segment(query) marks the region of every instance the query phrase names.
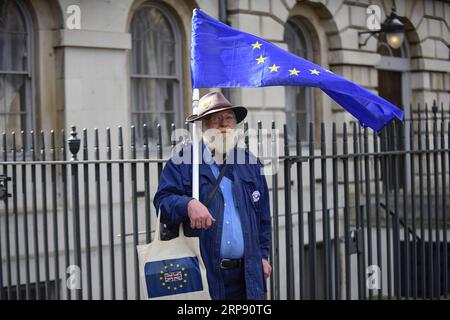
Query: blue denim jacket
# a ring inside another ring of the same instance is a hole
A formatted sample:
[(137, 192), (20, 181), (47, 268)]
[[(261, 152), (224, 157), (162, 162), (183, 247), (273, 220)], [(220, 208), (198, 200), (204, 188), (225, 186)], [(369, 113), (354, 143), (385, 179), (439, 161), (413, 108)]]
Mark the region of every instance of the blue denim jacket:
[[(226, 176), (234, 181), (235, 188), (235, 199), (240, 215), (244, 239), (244, 258), (247, 299), (252, 300), (263, 300), (266, 287), (262, 265), (262, 259), (268, 259), (271, 242), (271, 224), (269, 194), (265, 176), (261, 174), (261, 163), (243, 149), (234, 148), (234, 163), (228, 163)], [(212, 299), (224, 299), (225, 292), (220, 270), (220, 242), (222, 234), (224, 199), (219, 187), (208, 208), (216, 222), (208, 229), (191, 229), (187, 212), (187, 204), (192, 198), (192, 164), (179, 163), (182, 156), (191, 158), (192, 148), (186, 148), (179, 152), (176, 158), (172, 157), (167, 163), (162, 173), (157, 193), (154, 198), (154, 206), (160, 209), (162, 223), (177, 226), (180, 222), (184, 223), (185, 234), (189, 234), (200, 238), (200, 246), (202, 257), (206, 267), (209, 289)], [(202, 162), (199, 167), (200, 175), (200, 202), (205, 201), (216, 180), (208, 164)], [(236, 159), (241, 158), (243, 154), (246, 160), (244, 164), (236, 164)]]

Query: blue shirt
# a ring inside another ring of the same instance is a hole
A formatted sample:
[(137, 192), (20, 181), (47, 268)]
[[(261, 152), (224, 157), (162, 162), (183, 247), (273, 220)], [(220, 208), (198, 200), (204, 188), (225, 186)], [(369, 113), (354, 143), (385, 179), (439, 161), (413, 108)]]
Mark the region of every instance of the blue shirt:
[[(220, 189), (224, 198), (224, 212), (222, 233), (220, 253), (222, 258), (227, 258), (231, 259), (242, 258), (244, 254), (244, 243), (241, 222), (239, 213), (235, 204), (233, 192), (233, 182), (224, 175), (220, 183)], [(219, 176), (220, 172), (219, 166), (213, 161), (207, 161), (216, 179)], [(208, 147), (204, 148), (209, 151)], [(208, 155), (210, 157), (210, 151)]]

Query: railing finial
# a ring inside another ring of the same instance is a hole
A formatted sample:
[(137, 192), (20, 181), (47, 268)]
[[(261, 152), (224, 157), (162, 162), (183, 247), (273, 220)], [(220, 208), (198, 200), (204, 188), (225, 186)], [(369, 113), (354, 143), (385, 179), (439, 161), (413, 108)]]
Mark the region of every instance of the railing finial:
[(72, 125), (71, 128), (72, 131), (70, 133), (71, 137), (67, 140), (68, 142), (69, 148), (72, 155), (71, 161), (77, 161), (77, 153), (79, 152), (80, 146), (80, 139), (77, 137), (76, 126)]

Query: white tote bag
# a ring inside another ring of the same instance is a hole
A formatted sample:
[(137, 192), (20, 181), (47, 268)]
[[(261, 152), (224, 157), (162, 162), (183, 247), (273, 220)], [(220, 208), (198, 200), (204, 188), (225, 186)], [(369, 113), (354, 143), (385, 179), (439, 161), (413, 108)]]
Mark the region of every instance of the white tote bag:
[(160, 236), (160, 215), (158, 215), (155, 233), (155, 238), (151, 243), (137, 246), (142, 292), (146, 299), (153, 300), (211, 300), (207, 280), (205, 267), (200, 252), (199, 237), (185, 237), (182, 225), (180, 223), (179, 237), (166, 241), (161, 241)]

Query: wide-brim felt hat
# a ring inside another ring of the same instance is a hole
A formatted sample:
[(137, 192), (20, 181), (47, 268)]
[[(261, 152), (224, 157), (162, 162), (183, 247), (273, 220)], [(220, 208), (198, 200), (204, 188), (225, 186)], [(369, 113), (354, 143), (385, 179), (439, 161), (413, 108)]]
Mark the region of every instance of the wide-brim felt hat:
[(187, 117), (186, 120), (188, 122), (193, 122), (201, 119), (211, 114), (227, 110), (231, 110), (235, 113), (236, 119), (236, 123), (238, 123), (245, 119), (248, 111), (244, 106), (233, 106), (224, 96), (221, 92), (210, 92), (202, 97), (199, 101), (198, 108), (197, 107), (198, 112), (197, 114), (193, 114)]

